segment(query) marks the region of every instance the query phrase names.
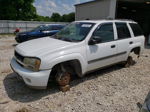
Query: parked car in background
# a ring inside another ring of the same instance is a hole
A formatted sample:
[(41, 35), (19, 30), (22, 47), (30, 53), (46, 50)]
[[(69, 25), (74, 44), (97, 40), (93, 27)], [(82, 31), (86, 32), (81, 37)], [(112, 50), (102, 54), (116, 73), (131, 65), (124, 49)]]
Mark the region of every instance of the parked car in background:
[(17, 34), (15, 40), (19, 43), (34, 39), (41, 38), (42, 37), (51, 36), (55, 34), (61, 30), (63, 28), (64, 28), (65, 25), (59, 24), (49, 24), (45, 25), (41, 25), (30, 31), (26, 32), (21, 32)]

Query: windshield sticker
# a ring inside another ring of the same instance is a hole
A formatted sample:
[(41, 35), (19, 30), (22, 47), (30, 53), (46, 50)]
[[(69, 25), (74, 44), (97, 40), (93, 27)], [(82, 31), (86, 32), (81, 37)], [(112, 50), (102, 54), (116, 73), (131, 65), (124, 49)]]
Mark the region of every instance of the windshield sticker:
[(93, 25), (89, 24), (84, 24), (80, 27), (84, 27), (89, 28)]

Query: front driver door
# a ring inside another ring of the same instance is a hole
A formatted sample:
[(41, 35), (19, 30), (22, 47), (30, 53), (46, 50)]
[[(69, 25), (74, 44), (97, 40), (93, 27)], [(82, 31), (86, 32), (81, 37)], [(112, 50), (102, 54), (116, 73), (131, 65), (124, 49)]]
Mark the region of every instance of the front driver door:
[(109, 22), (111, 23), (105, 23), (98, 26), (94, 32), (90, 40), (93, 38), (101, 38), (101, 42), (99, 42), (93, 45), (87, 45), (87, 56), (88, 64), (87, 71), (89, 71), (102, 67), (107, 66), (116, 62), (117, 44), (115, 40), (114, 42), (115, 38), (114, 31), (114, 27), (115, 27), (113, 23)]

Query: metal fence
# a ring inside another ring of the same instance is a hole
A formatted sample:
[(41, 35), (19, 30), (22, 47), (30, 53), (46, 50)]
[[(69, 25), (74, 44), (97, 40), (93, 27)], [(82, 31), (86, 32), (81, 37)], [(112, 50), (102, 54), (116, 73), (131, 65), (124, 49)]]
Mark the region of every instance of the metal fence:
[(65, 24), (67, 23), (57, 22), (46, 22), (32, 21), (19, 21), (5, 20), (0, 20), (0, 34), (4, 33), (2, 34), (9, 33), (13, 33), (17, 27), (18, 28), (19, 28), (21, 32), (26, 31), (28, 31), (40, 25), (47, 24)]

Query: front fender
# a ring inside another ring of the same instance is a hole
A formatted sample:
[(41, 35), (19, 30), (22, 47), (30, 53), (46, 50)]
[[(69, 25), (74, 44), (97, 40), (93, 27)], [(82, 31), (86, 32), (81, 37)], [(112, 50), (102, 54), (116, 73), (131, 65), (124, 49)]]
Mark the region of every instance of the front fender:
[(82, 56), (78, 53), (74, 53), (72, 54), (68, 54), (61, 56), (58, 57), (54, 59), (47, 61), (45, 66), (44, 66), (40, 68), (47, 69), (51, 69), (56, 65), (60, 63), (72, 60), (78, 60), (80, 62), (81, 66), (82, 74), (84, 74), (86, 72), (87, 62), (83, 56)]

